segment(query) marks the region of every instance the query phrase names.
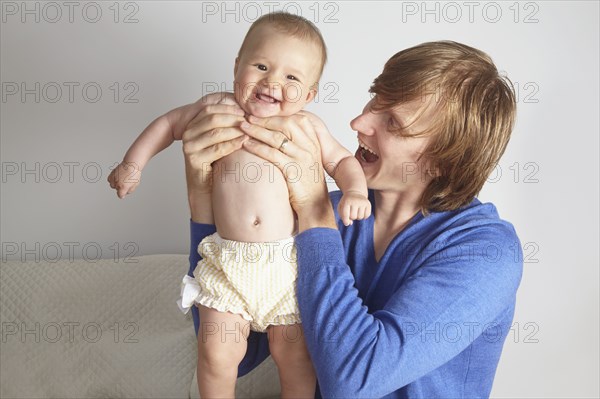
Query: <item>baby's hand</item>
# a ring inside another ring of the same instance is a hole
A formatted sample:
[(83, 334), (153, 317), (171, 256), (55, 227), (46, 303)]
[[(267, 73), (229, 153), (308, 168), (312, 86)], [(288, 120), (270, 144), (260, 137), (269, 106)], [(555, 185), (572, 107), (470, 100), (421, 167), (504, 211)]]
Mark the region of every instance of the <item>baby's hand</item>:
[(108, 182), (110, 183), (110, 187), (117, 190), (117, 194), (119, 198), (123, 198), (128, 194), (132, 193), (139, 184), (141, 177), (141, 171), (135, 163), (131, 162), (122, 162), (114, 169), (113, 169), (108, 178)]
[(368, 218), (371, 213), (371, 204), (367, 197), (358, 191), (349, 191), (344, 193), (340, 202), (338, 205), (338, 212), (345, 226), (351, 225), (353, 220), (360, 220)]

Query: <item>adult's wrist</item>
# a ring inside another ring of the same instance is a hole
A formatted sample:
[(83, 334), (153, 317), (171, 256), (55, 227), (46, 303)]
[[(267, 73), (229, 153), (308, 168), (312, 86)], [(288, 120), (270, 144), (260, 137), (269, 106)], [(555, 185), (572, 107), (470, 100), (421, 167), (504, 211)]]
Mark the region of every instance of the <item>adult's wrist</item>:
[(337, 229), (335, 218), (329, 196), (327, 196), (321, 201), (320, 201), (304, 205), (301, 209), (297, 210), (299, 234), (300, 233), (312, 228), (320, 227)]
[(214, 218), (212, 210), (212, 198), (211, 193), (201, 193), (192, 191), (188, 192), (188, 199), (190, 210), (191, 220), (196, 223), (210, 224), (214, 224)]

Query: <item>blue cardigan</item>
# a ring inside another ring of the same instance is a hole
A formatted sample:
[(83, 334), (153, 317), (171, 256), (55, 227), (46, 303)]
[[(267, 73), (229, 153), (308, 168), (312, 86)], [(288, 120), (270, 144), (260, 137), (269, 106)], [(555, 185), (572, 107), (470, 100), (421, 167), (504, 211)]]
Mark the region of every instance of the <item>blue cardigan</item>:
[[(476, 398), (489, 396), (504, 341), (511, 327), (515, 305), (515, 297), (522, 273), (522, 255), (520, 243), (512, 225), (500, 219), (494, 206), (474, 200), (470, 205), (452, 212), (434, 212), (427, 216), (418, 213), (392, 241), (379, 261), (375, 260), (373, 240), (374, 216), (344, 227), (336, 213), (339, 229), (315, 228), (302, 232), (296, 238), (298, 257), (297, 293), (307, 346), (314, 364), (319, 384), (316, 397), (371, 398)], [(245, 375), (269, 355), (266, 334), (251, 333), (247, 353), (239, 368), (239, 375)], [(190, 276), (200, 258), (196, 249), (202, 238), (215, 231), (215, 226), (191, 222)], [(340, 191), (331, 193), (331, 199), (335, 210), (341, 197)], [(198, 333), (198, 309), (193, 307), (195, 328)], [(375, 210), (373, 193), (369, 192), (370, 199)]]

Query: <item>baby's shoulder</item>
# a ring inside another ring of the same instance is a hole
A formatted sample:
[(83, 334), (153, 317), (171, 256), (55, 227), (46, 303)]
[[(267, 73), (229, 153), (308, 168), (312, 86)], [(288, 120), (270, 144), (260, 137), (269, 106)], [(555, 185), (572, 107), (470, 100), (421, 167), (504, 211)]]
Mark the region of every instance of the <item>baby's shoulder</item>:
[(308, 111), (303, 110), (297, 114), (307, 117), (313, 126), (317, 135), (317, 138), (322, 142), (331, 135), (327, 127), (321, 118), (314, 114)]
[(297, 112), (298, 115), (301, 115), (307, 117), (311, 123), (312, 123), (315, 128), (326, 128), (326, 126), (322, 119), (315, 114), (311, 112), (304, 110)]

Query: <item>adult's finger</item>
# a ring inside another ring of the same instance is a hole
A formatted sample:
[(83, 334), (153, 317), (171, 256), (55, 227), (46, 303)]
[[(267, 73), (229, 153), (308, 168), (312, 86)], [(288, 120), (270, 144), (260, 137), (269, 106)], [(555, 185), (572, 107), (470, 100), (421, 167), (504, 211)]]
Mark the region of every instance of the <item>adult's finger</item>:
[(208, 115), (219, 114), (223, 114), (239, 116), (244, 117), (245, 113), (237, 104), (227, 104), (219, 103), (217, 104), (209, 104), (202, 108), (196, 115), (188, 124), (193, 124), (204, 118)]
[(207, 153), (206, 159), (211, 163), (228, 155), (242, 148), (244, 142), (248, 140), (248, 136), (242, 135), (231, 140), (219, 142), (201, 151)]
[(182, 139), (183, 143), (183, 150), (186, 155), (203, 150), (216, 144), (238, 138), (244, 136), (243, 131), (236, 127), (215, 128), (208, 131), (202, 131), (200, 127), (196, 128), (192, 127), (184, 132)]
[[(289, 154), (293, 152), (292, 147), (296, 144), (286, 135), (280, 131), (274, 131), (264, 127), (246, 122), (242, 122), (240, 126), (243, 132), (251, 137), (268, 145), (277, 151)], [(281, 147), (285, 141), (285, 149)], [(280, 148), (284, 151), (279, 151)]]
[(209, 164), (219, 159), (224, 157), (241, 148), (243, 143), (249, 138), (237, 129), (237, 132), (229, 132), (230, 129), (226, 129), (216, 138), (204, 138), (207, 134), (200, 137), (196, 140), (184, 144), (184, 153), (194, 165), (197, 162), (205, 163)]
[(293, 141), (302, 147), (312, 150), (319, 148), (317, 139), (315, 129), (308, 116), (301, 114), (297, 114), (292, 116), (282, 117), (274, 116), (276, 117), (260, 118), (249, 115), (248, 120), (252, 124), (257, 125), (269, 130), (282, 132), (287, 138)]
[(276, 166), (281, 170), (284, 171), (286, 165), (287, 165), (294, 161), (289, 156), (274, 148), (270, 146), (255, 139), (251, 139), (243, 142), (243, 148), (255, 155), (272, 163)]
[(202, 193), (210, 193), (212, 190), (212, 163), (217, 160), (241, 148), (243, 143), (248, 137), (244, 135), (231, 140), (220, 142), (211, 146), (202, 149), (198, 151), (190, 151), (185, 154), (186, 176), (188, 192), (197, 194)]
[(188, 124), (182, 136), (182, 140), (190, 139), (203, 134), (217, 128), (239, 127), (240, 124), (245, 120), (243, 116), (228, 114), (205, 114), (201, 119), (196, 119)]

